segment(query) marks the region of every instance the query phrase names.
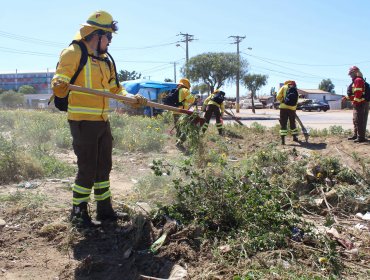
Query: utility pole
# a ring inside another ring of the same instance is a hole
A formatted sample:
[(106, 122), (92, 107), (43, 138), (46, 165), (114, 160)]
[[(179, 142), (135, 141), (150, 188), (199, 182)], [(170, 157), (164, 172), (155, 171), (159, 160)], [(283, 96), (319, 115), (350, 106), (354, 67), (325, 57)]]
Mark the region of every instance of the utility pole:
[[(189, 57), (189, 52), (188, 43), (194, 40), (194, 35), (191, 35), (187, 33), (183, 34), (185, 33), (179, 32), (181, 33), (176, 36), (180, 36), (179, 35), (183, 36), (183, 40), (179, 41), (180, 42), (184, 42), (186, 45), (186, 64), (188, 63)], [(186, 75), (187, 77), (187, 72)]]
[(234, 39), (234, 43), (232, 44), (237, 44), (237, 56), (238, 66), (236, 78), (236, 112), (239, 113), (240, 109), (240, 100), (239, 89), (240, 71), (240, 59), (239, 44), (244, 38), (245, 40), (245, 36), (229, 36), (229, 38), (233, 38)]
[(174, 64), (174, 81), (176, 84), (176, 62), (172, 63)]

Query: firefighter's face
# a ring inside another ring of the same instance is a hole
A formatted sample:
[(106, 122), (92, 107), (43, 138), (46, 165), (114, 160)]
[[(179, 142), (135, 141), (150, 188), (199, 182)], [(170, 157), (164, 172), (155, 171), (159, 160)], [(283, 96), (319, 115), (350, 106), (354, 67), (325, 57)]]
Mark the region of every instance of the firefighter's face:
[(101, 42), (100, 49), (101, 53), (106, 53), (108, 51), (108, 47), (112, 39), (112, 33), (108, 32), (105, 33), (105, 34), (101, 36)]

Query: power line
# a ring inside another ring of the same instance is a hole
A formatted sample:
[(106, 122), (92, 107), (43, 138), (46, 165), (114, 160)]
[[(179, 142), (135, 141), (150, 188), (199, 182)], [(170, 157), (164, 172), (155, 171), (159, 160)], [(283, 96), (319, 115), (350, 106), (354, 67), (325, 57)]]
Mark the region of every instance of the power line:
[[(262, 57), (257, 56), (253, 56), (253, 57), (267, 60), (279, 62), (289, 64), (302, 66), (315, 67), (337, 67), (354, 65), (359, 64), (365, 63), (369, 63), (370, 61), (370, 60), (363, 61), (359, 62), (346, 63), (342, 64), (310, 64), (291, 62), (274, 59)], [(247, 50), (248, 49), (244, 49), (243, 51)], [(252, 56), (251, 54), (250, 56)]]
[(246, 53), (242, 52), (244, 54), (248, 56), (250, 56), (265, 62), (270, 64), (275, 65), (279, 67), (283, 68), (304, 74), (309, 75), (313, 77), (319, 78), (321, 77), (313, 74), (312, 74), (301, 71), (284, 66), (274, 63), (262, 58)]
[[(273, 71), (279, 73), (286, 74), (297, 77), (304, 78), (314, 78), (325, 79), (326, 77), (321, 76), (308, 73), (294, 69), (287, 67), (274, 63), (269, 62), (265, 60), (249, 54), (245, 54), (258, 59), (267, 63), (278, 66), (279, 67), (294, 71), (295, 73), (288, 73), (270, 69), (266, 68), (262, 68), (270, 71)], [(332, 78), (332, 80), (335, 80), (343, 82), (347, 80), (336, 78)], [(295, 74), (298, 73), (300, 73), (305, 74), (310, 76), (306, 76)], [(263, 67), (259, 67), (261, 68)]]
[(16, 40), (29, 43), (34, 43), (39, 45), (43, 45), (55, 47), (61, 47), (65, 45), (60, 43), (55, 42), (38, 39), (35, 38), (18, 35), (2, 31), (0, 31), (0, 37), (4, 37), (10, 39)]
[(0, 47), (0, 51), (1, 50), (4, 52), (20, 54), (30, 55), (39, 56), (54, 57), (57, 55), (48, 53), (35, 52), (29, 51), (19, 50), (8, 48)]
[(166, 43), (155, 45), (148, 46), (142, 47), (138, 47), (134, 48), (136, 47), (126, 48), (113, 48), (111, 49), (117, 51), (128, 50), (139, 50), (155, 48), (171, 45), (173, 45), (179, 42), (172, 42), (170, 43)]

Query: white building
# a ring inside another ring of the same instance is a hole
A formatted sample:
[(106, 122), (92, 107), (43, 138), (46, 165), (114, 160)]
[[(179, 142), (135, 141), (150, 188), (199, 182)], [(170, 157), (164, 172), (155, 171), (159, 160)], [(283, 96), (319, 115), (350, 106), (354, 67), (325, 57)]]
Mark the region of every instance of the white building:
[(341, 109), (341, 103), (342, 95), (339, 95), (325, 91), (318, 89), (298, 89), (298, 92), (301, 98), (310, 99), (324, 102), (328, 104), (329, 104), (331, 110), (337, 110)]

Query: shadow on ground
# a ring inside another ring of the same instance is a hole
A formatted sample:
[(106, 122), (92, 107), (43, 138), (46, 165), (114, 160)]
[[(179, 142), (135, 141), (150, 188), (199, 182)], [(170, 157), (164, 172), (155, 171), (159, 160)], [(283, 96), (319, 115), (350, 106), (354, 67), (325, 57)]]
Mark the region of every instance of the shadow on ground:
[(140, 279), (140, 275), (146, 275), (161, 278), (168, 278), (175, 263), (163, 257), (156, 256), (148, 250), (153, 241), (153, 234), (150, 223), (142, 217), (139, 222), (138, 220), (127, 223), (114, 223), (106, 224), (101, 227), (78, 232), (82, 235), (72, 246), (75, 259), (81, 262), (75, 271), (75, 279), (80, 280), (94, 280), (103, 279), (101, 280), (125, 279), (129, 280)]

